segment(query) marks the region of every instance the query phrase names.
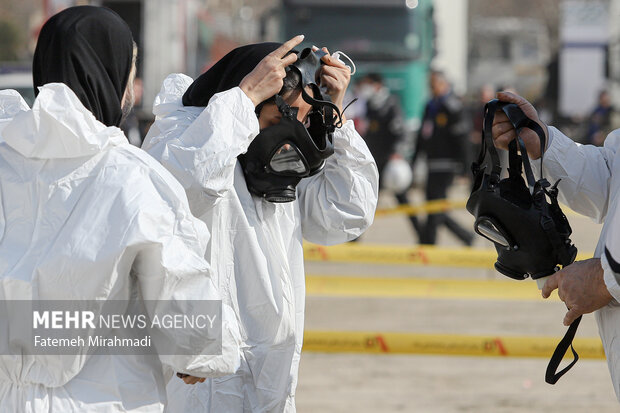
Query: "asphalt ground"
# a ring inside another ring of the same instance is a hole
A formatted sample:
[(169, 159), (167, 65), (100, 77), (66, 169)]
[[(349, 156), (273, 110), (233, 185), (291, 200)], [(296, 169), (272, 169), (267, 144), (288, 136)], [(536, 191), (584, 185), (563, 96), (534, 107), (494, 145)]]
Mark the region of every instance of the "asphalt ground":
[[(601, 359), (583, 359), (555, 385), (545, 384), (544, 375), (548, 360), (544, 358), (455, 356), (450, 355), (326, 353), (303, 351), (296, 399), (299, 412), (585, 412), (610, 412), (620, 410), (612, 386), (606, 362)], [(487, 335), (502, 337), (555, 337), (559, 341), (566, 329), (561, 323), (566, 309), (560, 300), (492, 298), (426, 296), (408, 296), (397, 298), (378, 295), (355, 296), (311, 294), (307, 296), (306, 317), (306, 331), (362, 331), (437, 334), (453, 334), (458, 336)], [(493, 270), (397, 265), (379, 265), (352, 263), (306, 262), (306, 275), (352, 277), (392, 278), (396, 277), (423, 280), (506, 280)], [(405, 215), (380, 216), (359, 242), (363, 244), (415, 245), (417, 240)], [(573, 229), (572, 239), (581, 252), (594, 252), (601, 226), (584, 217), (568, 212), (568, 217)], [(593, 315), (585, 315), (577, 334), (578, 338), (598, 338), (597, 327)], [(459, 247), (459, 241), (443, 228), (438, 233), (438, 246)], [(471, 228), (474, 219), (463, 209), (449, 213), (460, 223)], [(456, 184), (449, 195), (451, 199), (466, 199), (468, 186)], [(395, 204), (391, 194), (381, 193), (380, 207), (389, 207)], [(473, 248), (490, 249), (490, 243), (478, 236)], [(415, 189), (411, 194), (414, 203), (422, 203), (421, 193)], [(532, 283), (532, 290), (536, 289), (532, 280), (506, 282), (506, 288), (517, 283)]]

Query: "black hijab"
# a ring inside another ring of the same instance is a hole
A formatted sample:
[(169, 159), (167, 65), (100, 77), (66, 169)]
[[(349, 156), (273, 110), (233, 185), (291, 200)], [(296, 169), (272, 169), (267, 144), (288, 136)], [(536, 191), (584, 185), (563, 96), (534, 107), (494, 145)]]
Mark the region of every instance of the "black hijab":
[(214, 94), (230, 89), (239, 85), (243, 78), (251, 72), (263, 58), (281, 46), (281, 43), (259, 43), (239, 47), (231, 51), (221, 59), (207, 71), (200, 76), (192, 83), (183, 96), (182, 102), (184, 106), (193, 106), (206, 107), (209, 101)]
[(33, 61), (33, 78), (36, 95), (39, 87), (48, 83), (59, 82), (64, 83), (73, 90), (85, 107), (91, 111), (98, 120), (108, 126), (119, 126), (122, 116), (121, 101), (127, 85), (133, 59), (133, 39), (128, 25), (114, 12), (107, 8), (88, 6), (70, 7), (51, 17), (42, 28), (38, 40)]

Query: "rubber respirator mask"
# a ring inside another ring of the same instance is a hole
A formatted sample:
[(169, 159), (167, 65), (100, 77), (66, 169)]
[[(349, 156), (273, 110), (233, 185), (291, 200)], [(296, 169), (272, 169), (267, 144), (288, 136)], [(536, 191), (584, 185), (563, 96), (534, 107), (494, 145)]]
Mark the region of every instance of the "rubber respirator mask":
[[(296, 200), (296, 187), (301, 179), (318, 174), (324, 168), (326, 159), (334, 153), (333, 134), (336, 128), (342, 125), (340, 110), (331, 100), (325, 88), (320, 86), (321, 59), (326, 53), (320, 50), (313, 51), (308, 47), (301, 51), (296, 62), (287, 67), (287, 71), (297, 72), (301, 81), (301, 93), (303, 100), (311, 106), (306, 125), (297, 120), (298, 109), (288, 105), (280, 94), (275, 96), (275, 103), (282, 116), (279, 122), (260, 131), (250, 145), (246, 153), (238, 157), (250, 192), (271, 202), (290, 202)], [(307, 86), (311, 89), (313, 96), (306, 92)]]

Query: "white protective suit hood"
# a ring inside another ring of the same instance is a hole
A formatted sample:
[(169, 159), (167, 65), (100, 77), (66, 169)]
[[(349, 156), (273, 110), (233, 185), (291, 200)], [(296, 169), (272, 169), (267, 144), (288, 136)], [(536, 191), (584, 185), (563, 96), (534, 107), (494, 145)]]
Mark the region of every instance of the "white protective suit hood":
[[(120, 129), (106, 126), (96, 120), (68, 87), (62, 84), (43, 85), (31, 111), (16, 91), (0, 90), (0, 300), (167, 300), (216, 300), (221, 298), (212, 281), (212, 270), (204, 259), (209, 233), (205, 225), (190, 214), (184, 190), (171, 175), (147, 154), (129, 144)], [(203, 355), (199, 341), (186, 340), (186, 353), (196, 356), (116, 355), (104, 348), (95, 349), (95, 355), (87, 355), (85, 350), (76, 355), (0, 355), (0, 410), (8, 412), (162, 412), (165, 402), (165, 376), (177, 371), (204, 377), (213, 377), (233, 373), (239, 366), (238, 327), (231, 308), (223, 306), (222, 355)], [(5, 348), (12, 339), (11, 334), (0, 322), (0, 347)], [(190, 336), (211, 341), (210, 331), (193, 331)]]
[(295, 393), (304, 329), (305, 285), (302, 239), (325, 245), (345, 242), (358, 237), (372, 223), (377, 202), (378, 176), (376, 165), (363, 140), (349, 121), (334, 133), (334, 154), (326, 160), (325, 168), (318, 174), (301, 180), (297, 187), (297, 201), (281, 204), (272, 203), (250, 194), (238, 158), (259, 133), (259, 124), (251, 101), (238, 86), (214, 95), (206, 108), (183, 106), (180, 98), (193, 80), (183, 75), (169, 75), (153, 105), (156, 119), (142, 147), (161, 162), (185, 187), (193, 213), (206, 223), (213, 237), (205, 255), (215, 268), (224, 301), (234, 309), (239, 320), (243, 340), (241, 368), (234, 375), (187, 387), (179, 381), (171, 381), (167, 387), (171, 412), (295, 412)]
[[(28, 158), (49, 159), (63, 159), (94, 155), (109, 146), (114, 146), (124, 143), (126, 139), (119, 129), (114, 127), (107, 127), (97, 120), (91, 112), (87, 111), (69, 88), (60, 83), (46, 84), (40, 89), (39, 98), (34, 102), (32, 110), (23, 110), (19, 113), (20, 101), (7, 98), (12, 105), (5, 108), (5, 113), (9, 114), (14, 113), (14, 120), (4, 126), (0, 125), (0, 132), (3, 136), (5, 142), (23, 156)], [(3, 90), (4, 94), (12, 92)], [(77, 112), (80, 116), (76, 117)]]

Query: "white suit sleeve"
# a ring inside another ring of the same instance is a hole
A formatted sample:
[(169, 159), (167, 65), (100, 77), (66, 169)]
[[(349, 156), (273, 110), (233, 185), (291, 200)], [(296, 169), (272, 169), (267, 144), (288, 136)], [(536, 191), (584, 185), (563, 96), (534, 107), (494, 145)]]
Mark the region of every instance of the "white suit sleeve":
[(170, 75), (165, 81), (154, 105), (156, 120), (150, 129), (142, 148), (162, 163), (179, 181), (185, 189), (194, 215), (199, 216), (228, 190), (233, 189), (234, 177), (234, 170), (238, 155), (245, 153), (252, 140), (259, 132), (258, 121), (254, 111), (254, 105), (241, 89), (237, 87), (214, 95), (206, 108), (186, 107), (182, 106), (182, 95), (191, 82), (190, 78), (180, 75)]
[[(205, 224), (191, 214), (181, 187), (162, 167), (153, 161), (150, 174), (150, 185), (142, 183), (138, 190), (135, 186), (131, 195), (139, 207), (128, 227), (127, 235), (136, 249), (136, 257), (131, 270), (137, 278), (142, 297), (146, 302), (146, 308), (151, 318), (164, 308), (175, 309), (186, 308), (189, 300), (221, 300), (220, 295), (212, 280), (211, 268), (203, 257), (210, 234)], [(211, 329), (165, 329), (159, 339), (165, 341), (164, 347), (178, 349), (177, 355), (160, 355), (161, 362), (177, 371), (203, 377), (210, 377), (231, 374), (238, 368), (240, 360), (239, 352), (240, 334), (236, 318), (230, 307), (222, 306), (222, 341), (221, 354), (206, 350), (206, 346), (218, 341), (218, 335)]]
[[(592, 218), (598, 222), (602, 222), (607, 212), (612, 164), (616, 150), (616, 145), (620, 143), (620, 131), (614, 131), (607, 137), (604, 148), (591, 145), (582, 145), (573, 141), (555, 128), (549, 126), (550, 144), (545, 152), (543, 162), (544, 176), (553, 184), (557, 179), (561, 179), (559, 186), (559, 199), (575, 211)], [(531, 161), (535, 173), (540, 173), (540, 160)]]
[(324, 245), (337, 244), (357, 238), (372, 224), (378, 199), (378, 173), (376, 164), (365, 143), (353, 126), (353, 122), (350, 120), (334, 133), (334, 145), (335, 153), (327, 159), (325, 167), (319, 174), (301, 180), (297, 188), (302, 222), (302, 233), (304, 238), (311, 242)]
[(613, 229), (619, 227), (620, 211), (616, 206), (616, 209), (609, 212), (606, 224), (610, 229), (607, 233), (604, 240), (604, 250), (601, 256), (601, 264), (604, 271), (604, 280), (609, 292), (616, 300), (620, 301), (620, 235), (618, 231)]

